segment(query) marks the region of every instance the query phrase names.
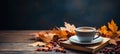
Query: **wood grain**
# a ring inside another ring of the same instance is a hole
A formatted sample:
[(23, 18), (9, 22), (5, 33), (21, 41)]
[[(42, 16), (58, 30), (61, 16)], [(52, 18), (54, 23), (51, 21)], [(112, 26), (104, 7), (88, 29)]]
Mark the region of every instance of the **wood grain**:
[[(37, 47), (30, 47), (27, 45), (36, 41), (32, 39), (34, 39), (34, 35), (29, 35), (32, 33), (36, 33), (40, 31), (43, 31), (41, 30), (2, 30), (4, 31), (0, 31), (0, 54), (64, 54), (62, 53), (53, 51), (49, 52), (41, 52), (43, 51), (39, 52), (35, 51), (36, 48), (39, 48)], [(66, 49), (67, 53), (65, 54), (88, 54), (88, 53), (80, 51), (70, 50), (71, 49)]]

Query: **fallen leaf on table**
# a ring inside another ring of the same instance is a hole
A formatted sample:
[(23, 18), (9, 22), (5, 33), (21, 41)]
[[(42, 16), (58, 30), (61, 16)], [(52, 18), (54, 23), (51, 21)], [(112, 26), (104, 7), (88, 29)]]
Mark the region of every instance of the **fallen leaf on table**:
[(66, 31), (67, 30), (60, 30), (60, 36), (63, 38), (67, 38), (67, 34), (68, 35)]
[(27, 45), (33, 47), (38, 46), (42, 46), (47, 44), (43, 42), (36, 42), (34, 43), (29, 44)]
[(49, 33), (45, 31), (41, 31), (40, 33), (39, 31), (39, 38), (43, 40), (43, 41), (48, 43), (53, 39), (54, 35), (57, 35), (54, 33)]
[(76, 29), (75, 25), (71, 24), (72, 25), (68, 24), (70, 23), (64, 22), (66, 30), (70, 32), (71, 33), (75, 33), (74, 29), (75, 30)]
[(68, 37), (76, 34), (75, 29), (77, 28), (72, 24), (70, 24), (66, 22), (64, 22), (64, 26), (66, 27), (62, 27), (58, 28), (59, 27), (53, 28), (52, 32), (59, 36), (59, 37), (64, 38), (68, 38)]
[(117, 45), (116, 40), (112, 39), (110, 39), (109, 43), (112, 44)]
[(56, 27), (49, 31), (50, 32), (46, 31), (42, 31), (38, 32), (40, 33), (34, 34), (36, 38), (39, 38), (43, 41), (47, 43), (51, 42), (52, 41), (54, 36), (58, 36), (60, 38), (69, 38), (71, 36), (76, 34), (75, 29), (76, 29), (74, 25), (72, 24), (70, 24), (66, 22), (64, 22), (64, 26), (66, 27), (59, 27), (61, 28)]

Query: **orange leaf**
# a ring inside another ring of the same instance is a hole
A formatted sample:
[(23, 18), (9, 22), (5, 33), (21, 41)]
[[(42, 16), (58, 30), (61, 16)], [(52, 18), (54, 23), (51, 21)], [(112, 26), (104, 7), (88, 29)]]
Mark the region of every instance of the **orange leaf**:
[(43, 40), (43, 41), (48, 43), (49, 42), (53, 39), (54, 35), (57, 35), (54, 33), (47, 33), (46, 31), (42, 31), (38, 33), (40, 39)]
[(101, 34), (106, 34), (107, 32), (107, 28), (104, 24), (104, 26), (102, 26), (99, 30)]
[(68, 33), (67, 35), (66, 30), (61, 30), (60, 35), (61, 37), (66, 38), (67, 38)]
[(116, 34), (120, 35), (120, 30), (116, 32), (118, 33)]
[(109, 28), (112, 32), (116, 32), (118, 29), (118, 27), (114, 21), (113, 19), (111, 22), (108, 22), (108, 26)]
[(113, 34), (111, 31), (107, 31), (106, 36), (110, 38), (114, 35)]

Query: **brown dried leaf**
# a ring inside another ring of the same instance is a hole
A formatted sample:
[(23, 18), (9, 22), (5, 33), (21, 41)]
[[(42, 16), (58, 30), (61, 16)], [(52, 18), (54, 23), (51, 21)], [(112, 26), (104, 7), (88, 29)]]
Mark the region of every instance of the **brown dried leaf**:
[(36, 42), (34, 43), (29, 44), (27, 45), (33, 47), (38, 46), (42, 46), (47, 44), (43, 42)]
[(116, 40), (112, 39), (110, 39), (109, 43), (112, 44), (117, 45)]
[(65, 29), (71, 33), (75, 33), (75, 31), (73, 31), (77, 28), (72, 24), (71, 26), (69, 23), (65, 22), (64, 21), (65, 25)]
[[(64, 22), (65, 26), (66, 27), (60, 27), (60, 31), (59, 35), (64, 38), (68, 38), (69, 34), (76, 35), (74, 34), (76, 34), (75, 29), (76, 29), (74, 25), (72, 23), (72, 25), (66, 22)], [(72, 35), (70, 35), (70, 36), (71, 36)]]
[(120, 38), (116, 37), (115, 36), (114, 40), (119, 41), (120, 41)]
[(41, 39), (45, 42), (49, 42), (53, 39), (54, 35), (57, 35), (54, 33), (48, 33), (44, 31), (40, 31), (42, 32), (39, 32), (39, 35), (40, 39)]

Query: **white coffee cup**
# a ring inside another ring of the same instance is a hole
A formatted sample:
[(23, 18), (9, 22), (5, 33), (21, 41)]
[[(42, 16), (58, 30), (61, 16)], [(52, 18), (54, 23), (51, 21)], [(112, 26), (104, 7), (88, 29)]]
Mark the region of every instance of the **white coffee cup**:
[(92, 27), (88, 27), (86, 26), (84, 27), (79, 27), (75, 29), (77, 37), (78, 37), (80, 41), (85, 42), (89, 42), (99, 37), (99, 35), (96, 37), (95, 38), (96, 34), (100, 34), (99, 33), (96, 29), (97, 28)]

